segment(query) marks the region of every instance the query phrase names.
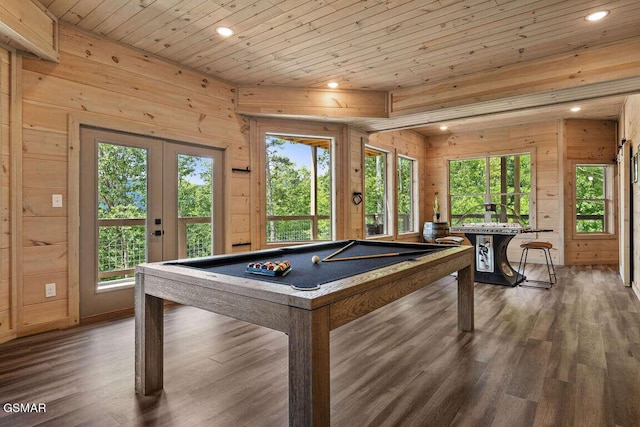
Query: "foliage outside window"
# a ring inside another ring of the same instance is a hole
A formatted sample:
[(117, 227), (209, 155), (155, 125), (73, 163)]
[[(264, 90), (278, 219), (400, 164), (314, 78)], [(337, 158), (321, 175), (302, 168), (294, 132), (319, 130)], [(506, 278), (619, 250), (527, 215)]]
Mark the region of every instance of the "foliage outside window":
[(185, 253), (179, 256), (190, 258), (201, 257), (213, 255), (213, 236), (211, 224), (214, 210), (213, 203), (213, 162), (211, 158), (180, 154), (177, 159), (178, 165), (178, 232), (179, 239), (185, 239), (178, 245), (185, 245)]
[(576, 232), (581, 233), (604, 233), (608, 232), (607, 228), (608, 220), (608, 210), (609, 202), (608, 197), (607, 166), (599, 165), (576, 165), (575, 174), (575, 195), (576, 209), (575, 214)]
[(397, 167), (397, 205), (397, 229), (398, 233), (416, 232), (416, 216), (415, 212), (417, 204), (416, 179), (415, 178), (417, 167), (417, 161), (406, 157), (398, 156)]
[(450, 220), (452, 225), (476, 222), (494, 222), (499, 223), (514, 222), (526, 227), (530, 226), (531, 163), (530, 153), (505, 156), (495, 156), (475, 159), (453, 160), (449, 161), (449, 188)]
[(364, 168), (365, 176), (365, 190), (364, 194), (365, 204), (365, 223), (367, 236), (380, 235), (387, 234), (388, 227), (387, 206), (387, 153), (368, 147), (365, 150)]
[(267, 134), (265, 139), (266, 147), (266, 241), (270, 243), (295, 241), (332, 240), (332, 201), (331, 138), (301, 137)]

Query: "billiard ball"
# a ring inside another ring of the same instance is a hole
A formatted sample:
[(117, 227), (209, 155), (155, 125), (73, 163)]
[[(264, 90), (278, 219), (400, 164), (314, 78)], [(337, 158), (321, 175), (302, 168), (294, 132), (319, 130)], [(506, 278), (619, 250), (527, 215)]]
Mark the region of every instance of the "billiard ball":
[(315, 255), (312, 257), (312, 261), (315, 265), (316, 264), (320, 262), (320, 260), (319, 256)]

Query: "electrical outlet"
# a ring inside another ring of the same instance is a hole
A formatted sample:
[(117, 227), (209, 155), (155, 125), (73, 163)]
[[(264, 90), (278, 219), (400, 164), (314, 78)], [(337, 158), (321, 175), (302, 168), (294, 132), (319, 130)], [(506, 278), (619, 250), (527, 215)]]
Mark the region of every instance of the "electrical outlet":
[(63, 207), (63, 202), (62, 195), (60, 194), (52, 194), (52, 207)]
[(56, 296), (56, 283), (48, 283), (50, 284), (45, 284), (45, 297), (47, 298)]

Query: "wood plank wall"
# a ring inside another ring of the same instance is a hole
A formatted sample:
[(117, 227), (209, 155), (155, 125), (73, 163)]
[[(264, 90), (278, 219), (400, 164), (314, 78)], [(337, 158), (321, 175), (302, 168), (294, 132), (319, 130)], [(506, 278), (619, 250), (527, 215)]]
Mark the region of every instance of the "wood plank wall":
[(0, 47), (0, 151), (2, 168), (0, 170), (0, 286), (0, 343), (13, 337), (12, 312), (12, 299), (10, 269), (10, 245), (11, 241), (10, 226), (10, 207), (9, 194), (11, 165), (10, 150), (11, 145), (10, 138), (10, 118), (11, 88), (10, 71), (12, 55), (9, 51)]
[[(419, 210), (418, 229), (415, 233), (398, 234), (396, 229), (391, 236), (394, 240), (409, 241), (423, 241), (422, 236), (422, 225), (427, 217), (426, 213), (428, 209), (426, 202), (428, 200), (427, 191), (425, 168), (428, 168), (425, 146), (426, 141), (425, 137), (415, 132), (408, 130), (377, 133), (369, 136), (368, 143), (370, 146), (382, 149), (392, 154), (390, 161), (394, 163), (391, 166), (393, 181), (391, 185), (393, 196), (398, 192), (395, 191), (396, 185), (396, 177), (397, 155), (403, 155), (417, 160), (419, 172), (418, 181), (419, 192), (418, 196), (421, 209)], [(393, 211), (397, 211), (395, 198), (389, 201), (394, 205)]]
[[(350, 194), (346, 196), (351, 199), (355, 191), (364, 194), (363, 147), (368, 143), (369, 135), (363, 132), (351, 129), (349, 133), (349, 144), (348, 157), (349, 169), (348, 173), (350, 188), (349, 186)], [(366, 238), (364, 226), (364, 201), (356, 206), (352, 200), (349, 204), (350, 208), (348, 214), (350, 214), (350, 232), (352, 238), (361, 239)]]
[[(565, 218), (565, 264), (569, 265), (584, 264), (618, 264), (619, 256), (617, 220), (613, 220), (614, 227), (611, 235), (581, 236), (575, 234), (574, 205), (574, 191), (575, 169), (576, 164), (600, 164), (613, 165), (617, 146), (616, 138), (617, 132), (617, 122), (613, 121), (579, 120), (565, 120), (564, 127), (566, 156), (565, 178), (564, 177), (566, 207), (564, 212)], [(617, 203), (613, 210), (617, 217)], [(617, 184), (612, 186), (617, 189)]]
[[(562, 222), (558, 212), (562, 212), (559, 177), (560, 163), (559, 148), (560, 122), (551, 121), (518, 126), (460, 133), (448, 133), (441, 136), (432, 136), (427, 139), (426, 164), (426, 191), (425, 204), (431, 211), (435, 195), (438, 194), (443, 218), (448, 218), (449, 208), (447, 199), (448, 177), (448, 161), (452, 159), (469, 158), (530, 152), (532, 156), (532, 172), (536, 190), (531, 196), (533, 209), (531, 213), (535, 218), (535, 225), (540, 228), (555, 230), (549, 233), (541, 233), (537, 235), (527, 234), (516, 237), (509, 246), (508, 257), (514, 262), (518, 262), (520, 255), (519, 243), (525, 240), (538, 239), (551, 242), (557, 250), (551, 251), (555, 263), (562, 263)], [(529, 259), (536, 262), (543, 262), (538, 253)]]
[[(633, 245), (633, 251), (630, 255), (634, 258), (633, 268), (630, 272), (631, 285), (639, 299), (640, 297), (640, 181), (630, 185), (629, 194), (633, 200), (632, 205), (632, 210), (629, 214), (632, 221), (631, 237)], [(620, 138), (625, 137), (632, 148), (632, 151), (635, 155), (640, 149), (640, 95), (634, 95), (627, 98), (624, 108), (623, 120), (620, 126)], [(626, 145), (624, 155), (628, 157), (629, 149)], [(622, 250), (630, 251), (630, 247), (628, 246)], [(629, 166), (628, 159), (625, 165)]]
[[(69, 164), (70, 115), (78, 122), (101, 123), (110, 128), (204, 144), (220, 148), (229, 147), (227, 174), (231, 180), (230, 213), (230, 244), (250, 241), (249, 179), (246, 174), (230, 173), (231, 167), (246, 168), (249, 164), (248, 121), (234, 113), (234, 88), (211, 77), (155, 58), (151, 56), (62, 25), (60, 31), (60, 65), (25, 57), (22, 73), (23, 105), (23, 144), (22, 177), (25, 184), (18, 189), (23, 199), (22, 234), (19, 238), (23, 256), (18, 262), (24, 268), (18, 284), (24, 297), (19, 311), (18, 330), (23, 335), (78, 321), (72, 301), (68, 253), (70, 234), (67, 229), (69, 181), (75, 178), (67, 176)], [(44, 299), (44, 283), (57, 282), (57, 297)], [(63, 194), (64, 208), (51, 208), (51, 194)]]

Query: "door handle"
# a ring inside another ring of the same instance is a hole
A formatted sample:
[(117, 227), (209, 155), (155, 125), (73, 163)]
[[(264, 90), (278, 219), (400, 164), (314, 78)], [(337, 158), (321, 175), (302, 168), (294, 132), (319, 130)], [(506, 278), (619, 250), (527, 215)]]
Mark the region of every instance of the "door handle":
[(150, 236), (162, 236), (164, 234), (164, 230), (156, 230), (152, 232), (151, 231)]

